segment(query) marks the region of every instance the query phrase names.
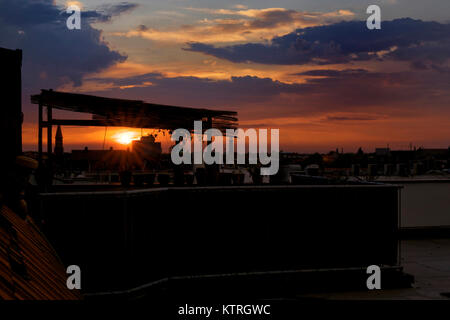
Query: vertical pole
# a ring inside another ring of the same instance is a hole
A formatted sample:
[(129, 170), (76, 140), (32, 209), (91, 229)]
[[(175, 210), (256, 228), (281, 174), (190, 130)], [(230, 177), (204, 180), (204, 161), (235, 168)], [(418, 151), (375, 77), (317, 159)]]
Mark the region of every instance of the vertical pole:
[[(207, 183), (210, 185), (216, 185), (218, 181), (218, 166), (216, 165), (209, 165), (205, 164), (206, 171), (207, 177)], [(212, 117), (208, 117), (207, 120), (206, 127), (205, 131), (212, 128)], [(211, 141), (207, 141), (206, 144), (206, 148), (208, 148), (212, 143), (212, 138)]]
[(42, 154), (43, 150), (42, 135), (42, 126), (43, 118), (42, 120), (43, 114), (43, 107), (41, 103), (39, 103), (39, 107), (38, 126), (38, 155), (39, 167), (43, 166), (42, 165)]
[(47, 130), (47, 148), (49, 164), (51, 162), (52, 148), (52, 107), (48, 106), (47, 107), (47, 125), (48, 123)]
[(207, 129), (211, 129), (213, 125), (213, 119), (212, 117), (208, 117), (207, 120)]
[(16, 52), (19, 58), (18, 57), (19, 63), (19, 67), (18, 69), (20, 70), (17, 75), (18, 79), (18, 83), (16, 89), (18, 93), (16, 96), (17, 102), (19, 107), (18, 108), (18, 119), (15, 120), (19, 122), (18, 123), (17, 130), (15, 134), (17, 135), (17, 146), (16, 153), (17, 155), (22, 154), (22, 129), (23, 123), (22, 100), (22, 57), (23, 59), (22, 50), (17, 49)]
[[(212, 129), (213, 127), (213, 121), (212, 117), (208, 117), (207, 120), (207, 129)], [(212, 138), (211, 141), (207, 142), (207, 146), (212, 144)]]
[(401, 265), (402, 249), (401, 243), (402, 245), (402, 240), (400, 236), (400, 234), (402, 223), (402, 188), (398, 188), (398, 219), (397, 238), (397, 246), (398, 250), (397, 255), (397, 265)]

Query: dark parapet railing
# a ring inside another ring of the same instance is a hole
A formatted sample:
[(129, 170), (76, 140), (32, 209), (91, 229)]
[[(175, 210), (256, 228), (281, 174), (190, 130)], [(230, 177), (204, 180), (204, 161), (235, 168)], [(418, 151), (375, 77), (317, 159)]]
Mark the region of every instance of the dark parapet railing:
[(318, 185), (312, 186), (252, 186), (230, 187), (164, 188), (129, 191), (105, 192), (84, 192), (41, 194), (38, 201), (40, 213), (45, 221), (45, 231), (65, 263), (80, 265), (83, 271), (84, 288), (88, 291), (120, 290), (171, 277), (175, 277), (253, 272), (267, 272), (309, 269), (366, 267), (370, 265), (399, 266), (398, 236), (399, 224), (399, 187), (390, 185)]

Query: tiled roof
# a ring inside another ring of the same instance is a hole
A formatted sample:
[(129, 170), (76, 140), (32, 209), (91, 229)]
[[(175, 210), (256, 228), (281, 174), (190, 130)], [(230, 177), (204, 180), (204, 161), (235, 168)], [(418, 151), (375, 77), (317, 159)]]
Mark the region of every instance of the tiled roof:
[(66, 288), (66, 274), (65, 269), (58, 257), (55, 251), (38, 228), (30, 218), (23, 219), (5, 206), (2, 206), (0, 210), (0, 299), (9, 300), (70, 300), (81, 299), (81, 294), (75, 290), (72, 291)]

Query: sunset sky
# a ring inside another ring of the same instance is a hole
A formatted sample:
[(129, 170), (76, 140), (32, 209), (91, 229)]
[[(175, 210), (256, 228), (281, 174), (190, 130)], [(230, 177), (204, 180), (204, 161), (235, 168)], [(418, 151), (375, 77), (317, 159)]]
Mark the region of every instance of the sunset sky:
[[(280, 128), (281, 150), (303, 152), (326, 151), (338, 148), (353, 152), (360, 146), (369, 151), (388, 145), (395, 149), (406, 149), (410, 145), (438, 148), (450, 147), (450, 4), (448, 0), (263, 0), (234, 1), (202, 0), (103, 1), (0, 0), (0, 47), (24, 49), (23, 76), (24, 150), (35, 150), (37, 146), (37, 106), (29, 104), (30, 95), (46, 89), (142, 100), (153, 103), (239, 111), (239, 125), (244, 128)], [(65, 151), (86, 146), (102, 149), (105, 128), (63, 128)], [(67, 30), (65, 8), (69, 2), (78, 3), (82, 8), (82, 30)], [(366, 26), (366, 10), (369, 4), (378, 4), (382, 10), (382, 30), (368, 30)], [(114, 137), (128, 129), (108, 127), (106, 146), (119, 147)], [(55, 117), (69, 116), (57, 112)], [(159, 138), (167, 142), (167, 136)]]

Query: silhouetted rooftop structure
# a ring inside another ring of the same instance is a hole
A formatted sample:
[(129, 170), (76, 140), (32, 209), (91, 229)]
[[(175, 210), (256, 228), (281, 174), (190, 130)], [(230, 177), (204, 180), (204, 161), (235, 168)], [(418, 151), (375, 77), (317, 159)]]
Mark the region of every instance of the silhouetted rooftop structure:
[(180, 128), (191, 129), (193, 128), (194, 121), (209, 119), (211, 122), (211, 127), (219, 129), (235, 128), (237, 123), (237, 113), (233, 111), (226, 111), (180, 107), (149, 103), (144, 102), (140, 100), (134, 100), (116, 99), (80, 94), (60, 92), (49, 90), (41, 90), (41, 94), (31, 96), (32, 103), (57, 109), (75, 112), (88, 113), (93, 115), (92, 120), (60, 120), (52, 119), (53, 125), (105, 126), (115, 126), (141, 128), (163, 129), (172, 130)]
[[(117, 99), (80, 94), (60, 92), (49, 90), (41, 90), (41, 94), (31, 96), (31, 102), (39, 105), (39, 118), (38, 143), (39, 163), (42, 164), (42, 129), (47, 127), (47, 146), (48, 154), (52, 154), (52, 126), (56, 125), (61, 126), (65, 125), (74, 126), (108, 126), (142, 128), (173, 130), (180, 128), (194, 130), (194, 121), (202, 121), (204, 129), (215, 128), (221, 130), (237, 128), (237, 113), (233, 111), (226, 111), (181, 107), (147, 103), (140, 100), (133, 100)], [(78, 119), (53, 119), (53, 109), (92, 114), (92, 120)], [(44, 122), (43, 113), (44, 106), (47, 110), (47, 120)]]
[(0, 170), (9, 169), (13, 163), (16, 156), (22, 153), (22, 122), (21, 93), (21, 78), (22, 54), (22, 50), (12, 50), (0, 48), (0, 67), (2, 71), (2, 75), (0, 78), (0, 94), (2, 98), (0, 113), (0, 134), (2, 138), (2, 157), (0, 157)]

